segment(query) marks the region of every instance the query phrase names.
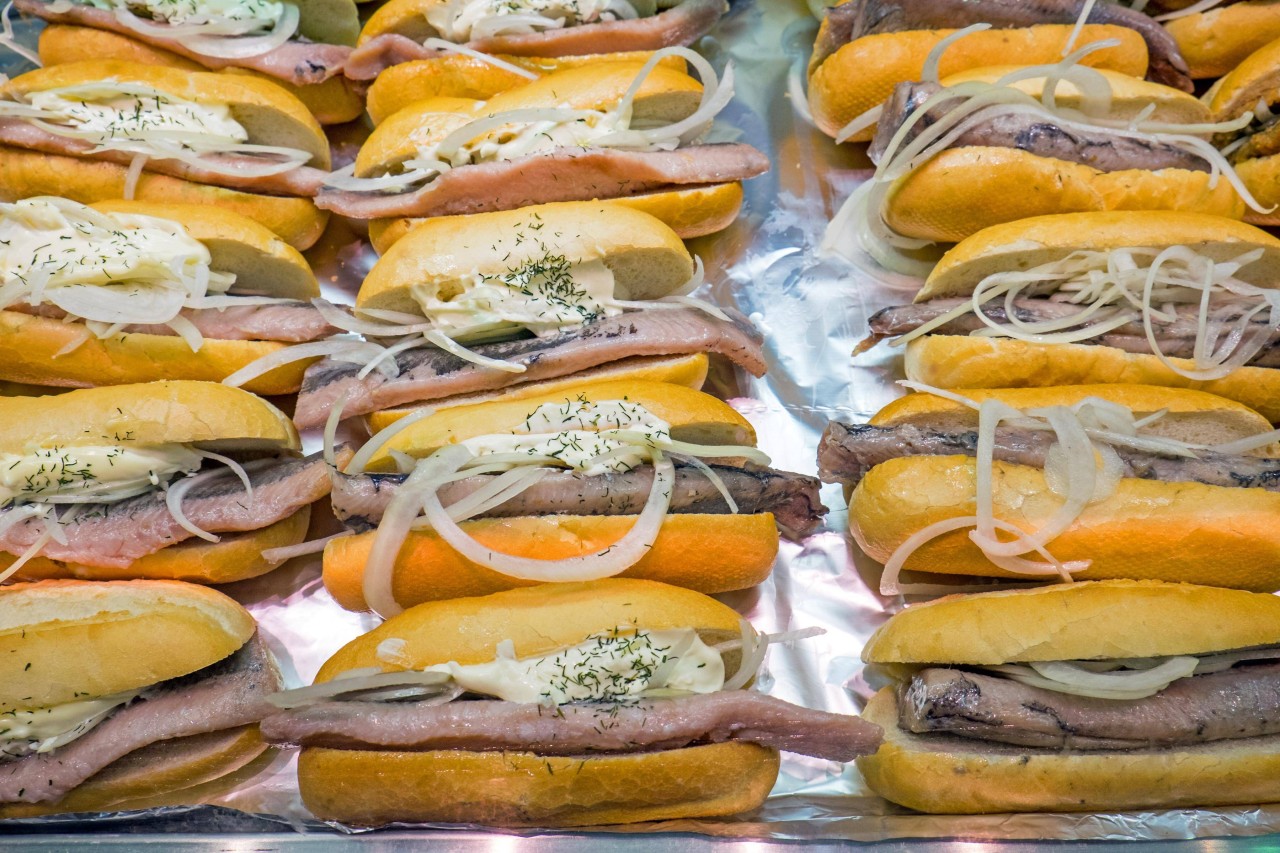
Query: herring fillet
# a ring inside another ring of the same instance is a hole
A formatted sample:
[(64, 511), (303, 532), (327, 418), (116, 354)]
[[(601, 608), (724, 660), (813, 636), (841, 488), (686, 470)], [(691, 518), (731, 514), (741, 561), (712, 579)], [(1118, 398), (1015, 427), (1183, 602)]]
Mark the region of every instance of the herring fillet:
[[(264, 341), (297, 343), (318, 340), (343, 331), (328, 324), (317, 309), (302, 300), (282, 304), (254, 305), (221, 308), (183, 309), (179, 314), (191, 322), (205, 338), (217, 340)], [(60, 320), (67, 316), (66, 312), (52, 305), (44, 304), (33, 306), (17, 303), (2, 310)], [(149, 325), (131, 324), (122, 328), (119, 334), (143, 334), (173, 336), (178, 333), (166, 325)]]
[(256, 633), (242, 649), (223, 661), (191, 675), (168, 681), (144, 693), (144, 697), (118, 710), (86, 734), (50, 752), (32, 754), (12, 761), (0, 761), (0, 802), (40, 803), (56, 800), (119, 758), (153, 743), (253, 724), (272, 709), (265, 697), (283, 688), (281, 678), (261, 639)]
[(211, 70), (235, 67), (250, 69), (276, 79), (298, 86), (320, 83), (342, 73), (353, 48), (346, 46), (305, 42), (292, 40), (270, 51), (253, 56), (226, 58), (208, 56), (186, 46), (180, 37), (166, 37), (140, 33), (120, 23), (111, 11), (77, 3), (58, 6), (45, 0), (15, 0), (15, 6), (21, 12), (53, 23), (77, 25), (108, 31), (175, 53)]
[[(328, 494), (330, 487), (328, 468), (320, 451), (305, 458), (276, 460), (270, 466), (248, 470), (255, 490), (250, 499), (239, 479), (228, 470), (222, 476), (190, 488), (182, 504), (184, 514), (194, 525), (212, 533), (253, 531), (268, 527)], [(167, 508), (164, 493), (157, 489), (116, 503), (84, 504), (80, 515), (60, 526), (67, 544), (51, 539), (39, 552), (44, 558), (94, 566), (124, 568), (139, 558), (194, 536), (177, 522)], [(26, 519), (0, 534), (0, 550), (16, 555), (24, 553), (46, 530), (40, 519)]]
[(485, 368), (431, 346), (410, 349), (396, 357), (402, 373), (393, 379), (376, 372), (357, 380), (361, 365), (327, 358), (307, 367), (295, 412), (294, 423), (303, 428), (323, 425), (331, 407), (346, 394), (345, 418), (401, 405), (570, 375), (583, 370), (634, 356), (661, 356), (713, 353), (722, 354), (757, 377), (765, 372), (762, 336), (743, 315), (731, 309), (724, 311), (732, 320), (727, 323), (693, 307), (665, 308), (628, 311), (546, 338), (529, 338), (471, 347), (478, 354), (525, 366), (525, 372), (517, 374)]
[(599, 753), (629, 753), (680, 748), (698, 743), (735, 741), (755, 743), (772, 748), (835, 761), (846, 761), (876, 751), (882, 738), (881, 728), (858, 717), (808, 709), (756, 692), (733, 690), (708, 694), (639, 701), (633, 704), (577, 703), (549, 707), (492, 700), (465, 700), (433, 705), (413, 702), (326, 702), (270, 715), (261, 722), (263, 737), (272, 743), (352, 749), (523, 751), (544, 755), (579, 755)]
[(627, 197), (657, 191), (743, 180), (768, 172), (769, 160), (754, 147), (740, 143), (718, 143), (687, 146), (670, 151), (639, 151), (605, 148), (559, 148), (505, 160), (470, 164), (447, 170), (421, 187), (397, 193), (323, 189), (316, 198), (317, 207), (357, 219), (445, 216), (514, 209), (535, 204)]
[[(643, 507), (653, 483), (653, 466), (645, 465), (626, 472), (590, 476), (572, 471), (553, 471), (520, 494), (476, 517), (503, 517), (556, 514), (587, 515), (639, 514)], [(792, 538), (801, 538), (820, 526), (826, 510), (819, 497), (820, 484), (816, 478), (754, 465), (741, 466), (707, 463), (722, 480), (743, 514), (770, 512)], [(335, 478), (331, 502), (339, 520), (356, 529), (373, 529), (405, 476), (401, 475), (339, 473)], [(699, 468), (678, 461), (669, 512), (726, 514), (730, 510), (719, 491)], [(446, 507), (474, 492), (496, 475), (473, 476), (444, 485), (437, 494)]]
[[(505, 35), (473, 40), (465, 45), (469, 49), (491, 54), (553, 57), (633, 51), (652, 51), (664, 47), (691, 44), (707, 32), (717, 21), (725, 8), (724, 0), (685, 0), (676, 6), (648, 17), (568, 26), (536, 33)], [(385, 69), (404, 62), (433, 59), (445, 53), (402, 35), (387, 33), (375, 37), (357, 47), (346, 63), (346, 75), (353, 80), (373, 80)]]

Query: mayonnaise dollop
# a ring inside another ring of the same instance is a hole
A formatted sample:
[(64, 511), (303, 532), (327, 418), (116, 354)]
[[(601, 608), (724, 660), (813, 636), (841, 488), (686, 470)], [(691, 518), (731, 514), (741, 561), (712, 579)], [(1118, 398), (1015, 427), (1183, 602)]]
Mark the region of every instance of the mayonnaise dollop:
[(418, 285), (411, 290), (422, 311), (448, 336), (464, 341), (476, 336), (488, 337), (521, 328), (542, 337), (593, 321), (599, 317), (617, 315), (622, 309), (608, 305), (614, 294), (614, 276), (601, 260), (572, 263), (562, 256), (549, 255), (523, 263), (507, 272), (494, 275), (474, 273), (469, 286), (452, 299), (442, 300)]
[(564, 704), (569, 702), (608, 701), (640, 697), (649, 690), (667, 689), (684, 693), (712, 693), (722, 688), (725, 681), (724, 663), (718, 651), (705, 644), (693, 629), (646, 631), (629, 628), (621, 628), (593, 635), (582, 643), (544, 656), (516, 659), (512, 641), (499, 643), (495, 661), (464, 666), (454, 662), (426, 667), (425, 671), (449, 674), (464, 690), (518, 703)]
[[(600, 435), (601, 430), (622, 430), (643, 433), (647, 441), (656, 444), (670, 440), (670, 424), (659, 418), (642, 405), (624, 400), (593, 401), (578, 399), (539, 405), (526, 419), (525, 423), (509, 434), (490, 434), (467, 439), (462, 443), (478, 458), (497, 454), (525, 454), (532, 457), (551, 457), (567, 467), (591, 476), (607, 473), (629, 471), (649, 460), (646, 448), (631, 441)], [(602, 454), (610, 454), (609, 458), (596, 461)]]
[(622, 9), (618, 0), (463, 0), (432, 5), (425, 14), (427, 21), (441, 38), (458, 43), (497, 35), (527, 33), (627, 17), (636, 17), (636, 11)]
[(19, 501), (53, 501), (67, 497), (106, 497), (143, 490), (169, 480), (177, 474), (195, 472), (200, 466), (204, 457), (182, 445), (172, 445), (134, 448), (122, 445), (38, 447), (25, 454), (0, 453), (0, 503)]
[(170, 147), (182, 145), (192, 137), (200, 137), (202, 148), (212, 143), (227, 146), (247, 142), (249, 133), (232, 117), (227, 104), (195, 103), (140, 84), (108, 81), (32, 92), (27, 95), (27, 105), (43, 113), (42, 120), (74, 130), (77, 136), (117, 150), (153, 155), (157, 154), (156, 143), (167, 143)]
[(22, 291), (3, 303), (41, 301), (41, 294), (32, 291), (71, 285), (121, 286), (133, 283), (171, 283), (180, 278), (208, 275), (210, 292), (223, 293), (234, 283), (234, 276), (209, 271), (211, 256), (205, 245), (191, 237), (179, 222), (141, 215), (113, 214), (109, 218), (81, 205), (61, 199), (34, 198), (0, 206), (0, 280), (6, 288)]
[(77, 739), (92, 729), (117, 708), (129, 702), (142, 691), (132, 691), (93, 700), (84, 700), (33, 710), (12, 710), (0, 711), (0, 759), (17, 759), (33, 753), (44, 753)]
[(176, 25), (233, 22), (245, 25), (244, 32), (270, 29), (283, 16), (283, 4), (272, 0), (77, 0), (85, 5), (104, 10), (126, 9), (154, 21)]

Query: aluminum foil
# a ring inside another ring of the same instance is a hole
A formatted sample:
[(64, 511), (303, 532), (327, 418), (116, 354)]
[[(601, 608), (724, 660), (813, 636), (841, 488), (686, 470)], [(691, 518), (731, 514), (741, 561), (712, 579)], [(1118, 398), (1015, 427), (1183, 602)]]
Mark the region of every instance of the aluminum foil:
[[(818, 257), (817, 245), (836, 207), (871, 170), (862, 148), (836, 145), (809, 124), (802, 102), (803, 71), (818, 24), (805, 0), (741, 0), (700, 48), (720, 69), (732, 61), (737, 77), (737, 97), (722, 116), (717, 137), (748, 141), (770, 156), (774, 170), (748, 183), (742, 216), (730, 229), (690, 245), (705, 260), (710, 298), (748, 313), (767, 335), (768, 375), (759, 381), (729, 370), (715, 371), (707, 389), (727, 398), (751, 421), (776, 468), (813, 473), (818, 436), (829, 419), (860, 422), (902, 392), (893, 383), (901, 377), (901, 358), (883, 346), (853, 361), (849, 352), (865, 333), (870, 313), (909, 297), (908, 283), (873, 269)], [(604, 828), (602, 832), (690, 831), (721, 837), (786, 840), (880, 840), (902, 838), (1152, 840), (1280, 832), (1280, 806), (1110, 814), (939, 817), (907, 812), (871, 794), (853, 766), (785, 754), (777, 786), (759, 812), (732, 819)], [(847, 534), (847, 508), (840, 487), (826, 487), (822, 497), (831, 511), (823, 529), (800, 543), (784, 542), (772, 578), (755, 589), (719, 596), (766, 632), (821, 627), (825, 635), (771, 650), (759, 688), (788, 701), (837, 712), (856, 713), (871, 691), (861, 677), (860, 651), (867, 638), (903, 601), (878, 594), (879, 567), (853, 547)], [(252, 610), (291, 687), (310, 683), (320, 665), (343, 644), (378, 624), (375, 616), (345, 612), (333, 602), (320, 581), (318, 559), (299, 559), (264, 577), (222, 588)], [(296, 792), (293, 754), (280, 751), (251, 766), (232, 790), (207, 795), (205, 803), (270, 817), (303, 830), (331, 829), (310, 817)], [(308, 253), (329, 298), (349, 303), (375, 257), (364, 240), (343, 224), (334, 224), (318, 248)], [(0, 828), (59, 831), (86, 821), (112, 832), (122, 815), (87, 815), (0, 822)], [(226, 816), (212, 808), (176, 810), (182, 828), (218, 832)], [(352, 157), (361, 131), (346, 128), (335, 139), (338, 160)], [(336, 531), (336, 524), (321, 506), (314, 515), (313, 536)], [(174, 808), (134, 814), (174, 826)], [(18, 25), (24, 41), (33, 45), (38, 26), (27, 22)], [(7, 69), (11, 75), (30, 68), (17, 59)]]

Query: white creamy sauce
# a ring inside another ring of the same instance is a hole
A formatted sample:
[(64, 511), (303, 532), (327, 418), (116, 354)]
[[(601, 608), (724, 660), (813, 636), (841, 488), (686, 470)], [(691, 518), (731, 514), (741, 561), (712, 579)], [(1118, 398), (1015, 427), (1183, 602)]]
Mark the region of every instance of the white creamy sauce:
[(536, 32), (563, 27), (636, 16), (635, 10), (624, 10), (618, 0), (455, 0), (429, 7), (425, 14), (427, 21), (443, 39), (459, 43), (497, 35)]
[(231, 115), (228, 105), (190, 102), (146, 86), (105, 81), (101, 83), (31, 92), (28, 96), (29, 105), (43, 113), (43, 121), (75, 130), (75, 135), (117, 150), (160, 156), (157, 144), (180, 145), (193, 136), (230, 146), (246, 142), (249, 134)]
[(111, 496), (151, 487), (167, 481), (177, 474), (193, 472), (200, 467), (203, 457), (181, 444), (150, 447), (133, 447), (105, 444), (95, 445), (36, 448), (25, 454), (0, 453), (0, 503), (15, 501), (43, 501), (70, 496)]
[(158, 22), (177, 25), (234, 22), (253, 25), (252, 29), (269, 29), (283, 16), (283, 4), (272, 0), (78, 0), (85, 5), (106, 10), (126, 9), (140, 16)]
[(641, 697), (647, 690), (662, 689), (691, 693), (712, 693), (722, 688), (726, 677), (721, 654), (704, 643), (692, 628), (649, 632), (632, 628), (620, 628), (594, 635), (582, 643), (544, 656), (516, 659), (511, 641), (498, 644), (496, 660), (485, 664), (461, 665), (455, 662), (426, 667), (424, 671), (447, 673), (465, 690), (518, 703), (564, 704), (571, 702), (612, 700)]
[[(580, 399), (539, 405), (527, 418), (525, 423), (512, 433), (479, 436), (462, 442), (478, 459), (495, 454), (526, 454), (532, 457), (552, 457), (568, 468), (590, 475), (628, 471), (649, 460), (646, 448), (633, 441), (599, 435), (601, 431), (617, 429), (643, 433), (647, 441), (655, 444), (670, 440), (670, 424), (656, 416), (642, 405), (621, 400), (590, 401)], [(616, 452), (607, 459), (593, 463), (601, 454)]]
[[(15, 301), (38, 303), (42, 294), (34, 291), (73, 285), (112, 286), (142, 283), (173, 283), (180, 277), (209, 275), (211, 292), (224, 292), (234, 281), (234, 275), (207, 272), (212, 259), (206, 246), (192, 238), (178, 222), (140, 215), (114, 214), (108, 218), (75, 204), (38, 199), (28, 199), (9, 205), (0, 205), (0, 279), (6, 290), (0, 298), (0, 308)], [(10, 299), (8, 289), (24, 292)]]
[(422, 311), (448, 336), (462, 340), (472, 336), (489, 337), (522, 328), (543, 337), (592, 321), (599, 317), (616, 315), (621, 309), (609, 307), (614, 289), (613, 273), (599, 260), (577, 263), (549, 254), (541, 258), (527, 262), (510, 271), (496, 275), (473, 273), (468, 287), (452, 299), (442, 300), (415, 285), (412, 292)]
[(70, 742), (90, 731), (111, 712), (135, 698), (142, 691), (131, 691), (94, 700), (83, 700), (35, 710), (9, 710), (0, 712), (0, 757), (19, 758), (31, 753), (43, 753)]

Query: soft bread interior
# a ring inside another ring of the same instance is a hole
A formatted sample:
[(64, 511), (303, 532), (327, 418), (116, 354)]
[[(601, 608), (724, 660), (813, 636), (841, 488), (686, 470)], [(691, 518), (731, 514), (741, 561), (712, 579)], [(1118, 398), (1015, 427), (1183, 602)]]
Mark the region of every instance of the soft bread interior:
[[(327, 170), (331, 162), (327, 139), (321, 134), (316, 134), (316, 127), (296, 116), (287, 114), (274, 107), (255, 103), (232, 102), (230, 106), (231, 114), (246, 130), (250, 143), (293, 148), (311, 153), (312, 157), (307, 165)], [(307, 118), (311, 114), (303, 112)]]
[(356, 4), (351, 0), (288, 0), (299, 9), (300, 14), (298, 34), (316, 43), (343, 45), (355, 45), (360, 30), (360, 26)]

